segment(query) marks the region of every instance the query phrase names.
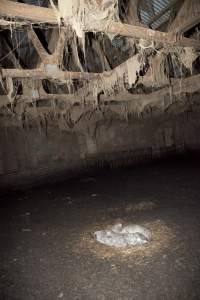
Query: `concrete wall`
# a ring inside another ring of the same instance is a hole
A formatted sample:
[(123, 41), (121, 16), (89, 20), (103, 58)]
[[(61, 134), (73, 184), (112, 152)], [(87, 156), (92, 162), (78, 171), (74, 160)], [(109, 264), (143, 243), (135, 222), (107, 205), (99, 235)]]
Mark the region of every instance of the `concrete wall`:
[(167, 153), (173, 153), (182, 151), (185, 149), (196, 150), (200, 148), (200, 112), (191, 112), (182, 113), (178, 115), (165, 113), (157, 116), (149, 116), (142, 118), (131, 116), (127, 119), (114, 115), (105, 114), (92, 120), (84, 119), (81, 121), (78, 127), (66, 128), (60, 128), (57, 115), (54, 120), (46, 118), (46, 123), (36, 122), (29, 122), (26, 124), (14, 116), (0, 116), (0, 186), (18, 184), (29, 182), (39, 182), (43, 178), (66, 171), (69, 176), (92, 165), (102, 165), (109, 162), (113, 164), (114, 161), (121, 161), (121, 164), (146, 160), (161, 156)]

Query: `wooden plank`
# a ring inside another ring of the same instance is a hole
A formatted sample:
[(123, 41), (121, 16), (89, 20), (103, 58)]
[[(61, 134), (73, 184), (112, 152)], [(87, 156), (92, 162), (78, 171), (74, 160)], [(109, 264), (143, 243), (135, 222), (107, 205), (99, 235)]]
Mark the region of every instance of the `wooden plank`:
[[(179, 95), (183, 93), (184, 94), (188, 93), (188, 94), (200, 91), (200, 83), (199, 85), (200, 79), (200, 74), (197, 75), (194, 75), (187, 78), (178, 79), (174, 79), (170, 80), (173, 82), (169, 86), (162, 88), (157, 91), (147, 94), (132, 94), (128, 93), (114, 96), (106, 97), (107, 101), (117, 101), (124, 100), (128, 101), (137, 100), (142, 102), (144, 98), (149, 103), (154, 102), (157, 98), (157, 100), (162, 98), (167, 95), (171, 94), (172, 95)], [(102, 95), (102, 99), (106, 96)]]
[(68, 80), (76, 79), (85, 80), (90, 80), (99, 79), (101, 75), (100, 74), (102, 73), (94, 73), (80, 72), (62, 71), (56, 68), (56, 65), (49, 65), (45, 67), (47, 68), (41, 68), (28, 70), (22, 69), (2, 69), (1, 72), (3, 78), (9, 77), (14, 78), (25, 78), (42, 79), (46, 78), (47, 79)]
[[(31, 41), (37, 52), (40, 57), (43, 64), (54, 64), (60, 66), (62, 63), (64, 48), (66, 40), (66, 38), (69, 38), (71, 33), (72, 36), (72, 31), (67, 27), (62, 28), (61, 27), (60, 32), (59, 36), (55, 50), (53, 54), (49, 54), (45, 49), (39, 39), (37, 35), (33, 29), (28, 29), (28, 36)], [(68, 31), (69, 35), (67, 37), (67, 33)]]
[(198, 0), (185, 0), (178, 13), (175, 19), (169, 27), (169, 31), (173, 32), (178, 33), (178, 32), (183, 33), (187, 31), (200, 23), (200, 1)]
[(26, 4), (4, 0), (0, 0), (0, 14), (1, 16), (23, 20), (28, 20), (34, 23), (35, 22), (48, 23), (52, 24), (56, 24), (58, 23), (57, 18), (53, 9)]
[[(177, 46), (188, 47), (200, 48), (200, 42), (196, 40), (183, 37), (177, 40), (176, 35), (172, 35), (168, 33), (152, 30), (144, 27), (133, 25), (125, 24), (120, 22), (116, 22), (109, 20), (108, 21), (104, 21), (85, 26), (84, 31), (112, 33), (118, 35), (139, 39), (141, 38), (159, 42), (161, 43), (173, 45)], [(36, 6), (3, 0), (0, 0), (0, 15), (12, 18), (20, 19), (25, 20), (29, 20), (33, 22), (52, 23), (57, 24), (57, 19), (53, 9), (49, 8), (38, 7)], [(196, 23), (198, 18), (199, 17), (195, 18), (192, 22), (192, 24)], [(191, 26), (191, 24), (186, 24), (185, 27)]]
[(11, 104), (10, 100), (7, 95), (0, 95), (0, 107), (2, 107), (8, 105), (10, 102)]
[[(200, 85), (199, 87), (200, 78), (200, 74), (186, 78), (180, 79), (176, 79), (172, 80), (172, 85), (163, 88), (155, 92), (147, 94), (131, 94), (127, 92), (112, 96), (100, 95), (100, 102), (104, 103), (105, 102), (109, 102), (116, 101), (121, 102), (128, 101), (134, 101), (138, 105), (137, 109), (141, 111), (143, 110), (145, 106), (150, 105), (157, 105), (162, 107), (166, 103), (162, 101), (166, 95), (179, 95), (188, 93), (188, 94), (200, 91)], [(44, 100), (60, 100), (68, 102), (71, 104), (76, 103), (84, 103), (84, 101), (88, 102), (96, 100), (94, 96), (90, 95), (89, 97), (84, 97), (84, 95), (78, 93), (76, 94), (45, 94), (37, 98), (31, 99), (29, 97), (27, 98), (23, 95), (18, 98), (17, 102), (28, 102)], [(0, 107), (10, 103), (9, 97), (5, 96), (0, 96)], [(182, 97), (179, 97), (179, 98), (181, 102)]]
[(71, 28), (72, 27), (65, 27), (60, 29), (60, 32), (57, 44), (54, 52), (52, 56), (53, 56), (53, 61), (59, 66), (61, 66), (62, 65), (64, 49), (66, 41), (66, 40), (71, 38), (72, 34), (74, 34)]
[(28, 32), (28, 37), (31, 41), (38, 54), (41, 59), (43, 63), (51, 63), (51, 60), (52, 58), (44, 48), (37, 35), (33, 29), (28, 29), (27, 34)]
[(0, 26), (6, 27), (10, 28), (11, 26), (16, 28), (17, 27), (19, 26), (20, 27), (24, 25), (28, 25), (26, 24), (28, 23), (24, 22), (19, 21), (21, 22), (9, 21), (2, 19), (0, 19)]
[(115, 68), (109, 71), (105, 71), (101, 73), (76, 72), (68, 71), (63, 71), (59, 68), (57, 64), (47, 64), (39, 68), (35, 69), (25, 70), (27, 69), (2, 69), (1, 72), (3, 78), (11, 77), (12, 78), (23, 78), (44, 79), (50, 79), (65, 80), (69, 79), (90, 80), (109, 80), (113, 75), (118, 73), (122, 74), (126, 72), (127, 70), (127, 64), (132, 61), (133, 58), (131, 57), (123, 63), (118, 66)]
[(130, 25), (113, 21), (103, 21), (99, 23), (95, 23), (91, 25), (87, 25), (84, 29), (84, 31), (102, 32), (109, 33), (117, 34), (122, 36), (131, 37), (137, 39), (146, 39), (159, 42), (165, 44), (184, 47), (193, 47), (199, 49), (200, 49), (200, 41), (183, 37), (182, 36), (179, 40), (175, 34), (174, 35), (169, 33), (156, 31), (148, 28), (140, 27), (142, 26)]
[(178, 33), (181, 32), (179, 33), (184, 33), (191, 29), (192, 28), (198, 25), (199, 23), (200, 25), (200, 12), (199, 15), (193, 16), (191, 18), (187, 18), (187, 19), (186, 21), (184, 17), (183, 20), (184, 20), (179, 26), (175, 27), (174, 32)]

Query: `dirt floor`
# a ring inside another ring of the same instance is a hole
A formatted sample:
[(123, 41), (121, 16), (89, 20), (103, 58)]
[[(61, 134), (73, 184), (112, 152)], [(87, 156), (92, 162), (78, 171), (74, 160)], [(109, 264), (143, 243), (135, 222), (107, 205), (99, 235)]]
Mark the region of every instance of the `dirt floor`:
[[(81, 299), (85, 300), (108, 299), (169, 300), (178, 299), (183, 300), (200, 299), (200, 163), (180, 160), (139, 167), (133, 169), (109, 171), (53, 185), (52, 184), (24, 191), (1, 195), (0, 226), (0, 300), (30, 300)], [(95, 230), (105, 228), (118, 222), (126, 224), (133, 223), (144, 225), (152, 231), (152, 240), (150, 244), (143, 246), (124, 249), (115, 249), (96, 243), (93, 234)]]

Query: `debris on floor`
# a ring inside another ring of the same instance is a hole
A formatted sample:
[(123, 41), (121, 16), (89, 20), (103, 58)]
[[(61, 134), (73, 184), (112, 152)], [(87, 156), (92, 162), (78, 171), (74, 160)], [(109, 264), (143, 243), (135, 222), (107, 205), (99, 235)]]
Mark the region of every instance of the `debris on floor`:
[(123, 226), (123, 225), (119, 223), (113, 226), (109, 229), (108, 230), (96, 231), (94, 235), (95, 235), (97, 241), (101, 243), (109, 246), (122, 247), (140, 245), (146, 244), (146, 243), (150, 242), (151, 238), (151, 232), (147, 229), (141, 226), (132, 224), (132, 225)]
[(58, 298), (63, 298), (64, 294), (63, 292), (60, 292), (58, 296)]
[(29, 228), (22, 228), (22, 232), (30, 232), (33, 231)]
[(21, 217), (26, 217), (30, 216), (30, 212), (27, 212), (23, 214), (18, 215)]
[(100, 194), (96, 194), (94, 193), (90, 195), (92, 196), (90, 197), (96, 197), (100, 196)]
[(156, 208), (156, 203), (152, 201), (141, 201), (135, 204), (131, 204), (127, 205), (127, 207), (125, 209), (127, 212), (130, 211), (134, 212), (141, 211), (151, 210), (155, 208)]

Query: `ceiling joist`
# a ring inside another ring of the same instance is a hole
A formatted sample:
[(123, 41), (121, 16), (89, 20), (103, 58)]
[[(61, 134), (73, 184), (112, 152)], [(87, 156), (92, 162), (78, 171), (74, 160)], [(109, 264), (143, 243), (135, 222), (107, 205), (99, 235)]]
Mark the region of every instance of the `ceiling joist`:
[(23, 78), (44, 79), (56, 79), (61, 81), (66, 80), (71, 80), (75, 79), (84, 80), (90, 80), (99, 79), (101, 73), (93, 73), (81, 72), (63, 71), (58, 68), (57, 65), (52, 65), (48, 64), (43, 67), (45, 68), (29, 69), (1, 69), (1, 74), (3, 78), (9, 77), (16, 78)]
[[(183, 37), (177, 38), (177, 35), (169, 33), (161, 32), (138, 26), (125, 24), (120, 22), (116, 22), (109, 20), (110, 21), (98, 22), (100, 23), (95, 22), (95, 24), (85, 26), (83, 29), (84, 31), (111, 33), (118, 35), (139, 39), (141, 38), (144, 39), (156, 41), (161, 43), (184, 47), (189, 47), (200, 48), (200, 42), (196, 40)], [(25, 4), (3, 0), (0, 0), (0, 16), (8, 18), (21, 20), (34, 23), (41, 23), (58, 24), (57, 17), (53, 9), (41, 7)], [(199, 18), (199, 13), (192, 22), (192, 25), (197, 22), (197, 18)], [(189, 24), (183, 25), (188, 28)]]
[(200, 48), (200, 41), (193, 39), (178, 36), (174, 34), (162, 32), (139, 26), (126, 24), (118, 22), (110, 21), (106, 21), (96, 24), (94, 24), (83, 29), (86, 31), (90, 31), (99, 32), (112, 33), (118, 35), (124, 36), (137, 39), (145, 39), (154, 41), (159, 42), (163, 44), (165, 44), (184, 47), (189, 47)]
[[(162, 107), (163, 101), (159, 101), (167, 95), (171, 94), (175, 96), (188, 93), (189, 94), (196, 92), (200, 90), (199, 84), (200, 78), (199, 74), (181, 80), (181, 86), (180, 83), (180, 79), (174, 79), (171, 85), (167, 87), (162, 88), (157, 91), (147, 94), (132, 94), (127, 92), (125, 93), (119, 93), (118, 95), (112, 96), (100, 95), (99, 101), (103, 103), (106, 102), (114, 102), (112, 101), (118, 102), (133, 101), (138, 105), (137, 109), (141, 111), (148, 105), (155, 105), (158, 101)], [(43, 100), (60, 100), (65, 101), (71, 105), (75, 103), (84, 103), (85, 100), (90, 101), (95, 101), (96, 99), (90, 95), (85, 98), (84, 95), (77, 92), (77, 94), (44, 94), (38, 97), (32, 98), (24, 96), (26, 95), (17, 96), (17, 103), (24, 102), (28, 102), (26, 103), (33, 102)], [(5, 95), (0, 97), (0, 107), (4, 106), (9, 104), (10, 102), (9, 98)], [(180, 97), (180, 102), (183, 97)], [(163, 107), (164, 110), (168, 107)]]
[(63, 55), (66, 38), (67, 38), (66, 35), (67, 31), (69, 33), (68, 38), (69, 38), (71, 31), (66, 27), (60, 29), (60, 33), (55, 50), (53, 54), (49, 54), (45, 49), (43, 46), (34, 30), (31, 28), (28, 29), (28, 36), (38, 54), (41, 60), (41, 63), (44, 64), (54, 64), (58, 66), (60, 66), (62, 62)]
[(182, 5), (175, 19), (169, 27), (169, 31), (177, 33), (184, 33), (199, 24), (200, 24), (200, 1), (198, 0), (185, 0)]
[(22, 3), (9, 1), (5, 0), (0, 0), (0, 15), (7, 18), (14, 19), (29, 21), (33, 23), (44, 23), (57, 24), (58, 22), (54, 10), (50, 8), (48, 8), (37, 6)]

